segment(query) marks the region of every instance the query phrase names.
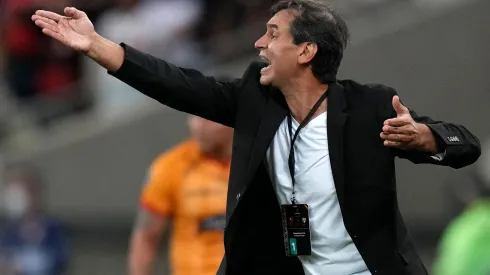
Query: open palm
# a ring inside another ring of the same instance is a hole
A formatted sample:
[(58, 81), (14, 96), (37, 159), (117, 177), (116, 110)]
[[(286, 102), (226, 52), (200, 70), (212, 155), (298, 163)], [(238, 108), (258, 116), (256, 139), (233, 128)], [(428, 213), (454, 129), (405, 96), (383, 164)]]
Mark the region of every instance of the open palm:
[(32, 19), (38, 27), (42, 28), (43, 33), (59, 41), (69, 47), (77, 51), (88, 52), (91, 48), (93, 39), (96, 34), (92, 23), (84, 12), (71, 7), (63, 9), (66, 17), (50, 11), (38, 10), (32, 17)]

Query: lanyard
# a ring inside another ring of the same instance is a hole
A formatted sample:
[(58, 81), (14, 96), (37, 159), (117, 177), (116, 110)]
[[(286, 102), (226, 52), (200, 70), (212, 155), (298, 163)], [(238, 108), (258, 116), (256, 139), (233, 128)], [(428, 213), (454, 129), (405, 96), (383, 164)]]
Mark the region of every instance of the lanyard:
[(290, 152), (288, 160), (288, 164), (291, 177), (293, 190), (292, 191), (292, 196), (291, 201), (293, 205), (296, 204), (295, 191), (295, 170), (294, 143), (300, 131), (307, 123), (318, 109), (323, 101), (326, 99), (328, 93), (326, 91), (319, 99), (301, 123), (295, 133), (293, 138), (292, 129), (292, 117), (290, 113), (287, 118), (288, 120), (288, 124), (289, 134), (291, 139)]

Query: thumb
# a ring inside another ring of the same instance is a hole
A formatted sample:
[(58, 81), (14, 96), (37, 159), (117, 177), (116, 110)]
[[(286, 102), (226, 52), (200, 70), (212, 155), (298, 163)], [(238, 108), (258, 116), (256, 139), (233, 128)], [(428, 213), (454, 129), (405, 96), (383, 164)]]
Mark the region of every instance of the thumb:
[(77, 9), (73, 7), (67, 7), (64, 9), (64, 13), (69, 17), (70, 17), (74, 19), (79, 19), (86, 16), (86, 14), (84, 12)]
[(409, 114), (409, 112), (408, 108), (401, 104), (400, 100), (398, 96), (394, 96), (392, 102), (393, 107), (396, 112), (398, 115), (402, 115)]

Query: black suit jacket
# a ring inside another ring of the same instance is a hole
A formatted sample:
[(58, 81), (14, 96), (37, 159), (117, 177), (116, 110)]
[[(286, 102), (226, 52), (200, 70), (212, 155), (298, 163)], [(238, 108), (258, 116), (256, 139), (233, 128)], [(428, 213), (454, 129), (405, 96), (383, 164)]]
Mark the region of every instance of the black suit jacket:
[[(241, 78), (231, 82), (220, 82), (193, 69), (180, 68), (122, 44), (125, 49), (125, 61), (119, 70), (111, 74), (145, 94), (174, 109), (199, 116), (234, 128), (233, 152), (227, 200), (226, 227), (224, 234), (225, 253), (218, 275), (246, 275), (304, 274), (298, 258), (284, 256), (280, 210), (264, 161), (265, 154), (278, 127), (289, 112), (281, 91), (259, 83), (260, 71), (264, 64), (252, 63)], [(396, 116), (391, 99), (396, 93), (394, 89), (381, 85), (362, 85), (350, 80), (343, 80), (330, 85), (327, 104), (327, 128), (332, 172), (345, 226), (372, 274), (401, 275), (405, 274), (416, 275), (427, 273), (409, 237), (398, 208), (396, 187), (394, 157), (406, 158), (415, 163), (429, 163), (457, 168), (466, 166), (476, 161), (480, 154), (479, 140), (463, 126), (437, 121), (411, 113), (414, 119), (429, 126), (438, 140), (441, 150), (446, 152), (445, 157), (439, 161), (420, 151), (392, 149), (385, 147), (379, 135), (384, 121)]]

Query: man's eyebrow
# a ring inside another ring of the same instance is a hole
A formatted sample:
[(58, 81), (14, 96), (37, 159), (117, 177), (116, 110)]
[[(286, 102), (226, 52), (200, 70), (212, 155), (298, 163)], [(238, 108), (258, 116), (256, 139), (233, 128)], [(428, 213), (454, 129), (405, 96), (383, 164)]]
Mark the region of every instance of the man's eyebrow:
[(270, 23), (267, 23), (267, 27), (273, 29), (278, 30), (279, 29), (278, 25)]

